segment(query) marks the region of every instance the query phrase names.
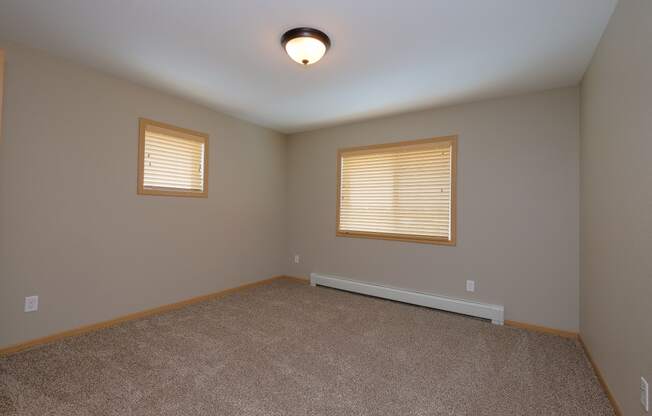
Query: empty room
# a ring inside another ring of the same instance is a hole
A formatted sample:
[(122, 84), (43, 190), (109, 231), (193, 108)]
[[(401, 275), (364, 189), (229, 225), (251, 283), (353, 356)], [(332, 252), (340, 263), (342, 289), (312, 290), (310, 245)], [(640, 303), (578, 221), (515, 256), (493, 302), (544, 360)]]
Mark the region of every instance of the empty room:
[(300, 416), (650, 415), (649, 383), (652, 375), (652, 0), (330, 0), (0, 0), (0, 416), (150, 415)]

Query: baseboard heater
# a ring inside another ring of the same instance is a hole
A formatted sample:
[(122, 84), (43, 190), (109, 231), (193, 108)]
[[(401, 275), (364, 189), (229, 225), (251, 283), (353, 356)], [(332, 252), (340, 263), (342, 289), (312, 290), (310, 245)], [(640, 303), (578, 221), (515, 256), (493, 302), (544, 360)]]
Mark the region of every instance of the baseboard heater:
[(371, 296), (437, 309), (482, 318), (491, 320), (493, 324), (504, 325), (504, 307), (500, 305), (487, 304), (437, 295), (378, 285), (334, 276), (311, 273), (310, 282), (311, 286), (323, 286)]

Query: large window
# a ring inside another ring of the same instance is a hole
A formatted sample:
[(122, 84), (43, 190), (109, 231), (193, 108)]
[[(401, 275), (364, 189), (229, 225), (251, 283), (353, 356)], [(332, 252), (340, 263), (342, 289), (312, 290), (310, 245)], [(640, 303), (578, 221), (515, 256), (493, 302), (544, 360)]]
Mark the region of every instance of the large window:
[(456, 158), (457, 136), (345, 149), (339, 150), (338, 155), (337, 236), (372, 238), (452, 245), (456, 242)]
[(208, 135), (145, 119), (140, 119), (139, 159), (138, 182), (138, 193), (148, 195), (181, 196), (206, 197), (208, 192), (207, 183), (208, 159)]

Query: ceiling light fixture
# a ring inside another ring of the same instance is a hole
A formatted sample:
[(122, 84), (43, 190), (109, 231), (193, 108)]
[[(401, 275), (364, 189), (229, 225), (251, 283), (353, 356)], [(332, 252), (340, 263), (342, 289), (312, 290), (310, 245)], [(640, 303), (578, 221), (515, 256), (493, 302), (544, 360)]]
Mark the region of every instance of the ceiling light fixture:
[(314, 28), (304, 27), (292, 29), (284, 33), (281, 39), (281, 43), (284, 48), (291, 59), (304, 66), (314, 64), (322, 58), (330, 46), (330, 38), (323, 32)]

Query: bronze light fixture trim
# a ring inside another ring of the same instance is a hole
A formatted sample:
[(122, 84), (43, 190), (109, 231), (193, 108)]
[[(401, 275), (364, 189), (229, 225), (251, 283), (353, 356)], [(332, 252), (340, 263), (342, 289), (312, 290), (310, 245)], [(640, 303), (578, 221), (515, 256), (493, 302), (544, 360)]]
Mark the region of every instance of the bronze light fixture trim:
[(291, 59), (300, 64), (306, 66), (313, 64), (320, 60), (325, 54), (331, 46), (330, 38), (323, 32), (317, 29), (306, 27), (299, 27), (286, 31), (281, 38), (281, 43), (284, 48)]

